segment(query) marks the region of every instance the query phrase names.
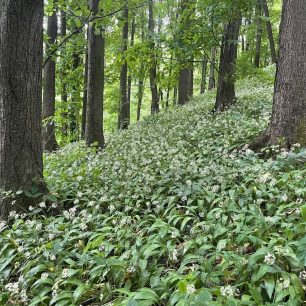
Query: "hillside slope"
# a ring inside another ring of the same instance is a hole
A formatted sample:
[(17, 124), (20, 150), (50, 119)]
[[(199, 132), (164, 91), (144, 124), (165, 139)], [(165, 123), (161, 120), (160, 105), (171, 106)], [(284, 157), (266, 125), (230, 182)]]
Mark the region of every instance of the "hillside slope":
[(152, 117), (126, 131), (110, 136), (106, 150), (98, 153), (79, 144), (72, 144), (45, 158), (45, 174), (50, 189), (57, 197), (64, 210), (61, 216), (44, 218), (37, 215), (42, 208), (34, 209), (30, 216), (12, 216), (10, 224), (0, 224), (0, 305), (209, 305), (302, 305), (306, 280), (304, 268), (306, 248), (299, 241), (305, 233), (305, 214), (303, 219), (306, 191), (305, 176), (306, 164), (294, 163), (295, 153), (280, 152), (274, 160), (262, 160), (246, 147), (237, 152), (234, 148), (244, 146), (267, 126), (271, 107), (272, 87), (260, 84), (254, 78), (240, 84), (237, 105), (225, 113), (214, 115), (209, 114), (213, 101), (212, 94), (199, 97), (186, 106)]

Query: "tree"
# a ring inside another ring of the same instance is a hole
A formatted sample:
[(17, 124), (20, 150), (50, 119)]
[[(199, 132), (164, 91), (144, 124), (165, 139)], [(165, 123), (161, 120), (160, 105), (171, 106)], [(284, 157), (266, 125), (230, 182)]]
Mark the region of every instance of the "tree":
[(257, 69), (258, 68), (260, 67), (260, 60), (261, 50), (262, 34), (263, 30), (262, 25), (262, 0), (258, 0), (257, 2), (256, 11), (256, 21), (257, 25), (256, 42), (256, 46), (254, 64)]
[[(55, 60), (52, 56), (44, 65), (43, 73), (44, 77), (43, 82), (43, 104), (42, 117), (45, 122), (45, 126), (43, 129), (43, 143), (44, 149), (48, 151), (52, 151), (57, 150), (58, 146), (56, 141), (55, 132), (55, 124), (54, 120), (55, 110), (55, 103), (56, 91), (55, 86), (56, 68), (56, 64)], [(48, 17), (47, 28), (48, 43), (46, 48), (48, 54), (48, 50), (52, 49), (52, 47), (55, 43), (57, 36), (57, 17), (56, 10), (57, 9), (53, 8), (53, 12), (51, 16)]]
[(241, 17), (231, 20), (224, 26), (224, 32), (222, 40), (221, 52), (220, 57), (218, 82), (217, 95), (214, 110), (221, 111), (234, 104), (235, 102), (235, 79), (234, 81), (235, 73), (235, 61), (237, 57), (237, 47), (239, 32), (241, 21)]
[(205, 93), (206, 83), (206, 78), (207, 68), (208, 60), (206, 56), (204, 56), (202, 63), (201, 75), (201, 79), (200, 94), (204, 94)]
[(126, 57), (126, 53), (128, 46), (128, 17), (129, 13), (127, 5), (123, 10), (122, 17), (123, 21), (122, 34), (122, 48), (121, 53), (122, 51), (123, 62), (121, 66), (120, 77), (120, 95), (119, 112), (118, 125), (119, 129), (127, 129), (130, 122), (130, 105), (128, 99), (128, 86), (127, 82), (128, 76), (128, 69)]
[[(5, 191), (29, 190), (33, 187), (33, 190), (45, 192), (46, 188), (43, 179), (42, 140), (41, 118), (42, 112), (41, 106), (42, 102), (42, 62), (43, 42), (42, 38), (43, 24), (43, 0), (26, 1), (22, 0), (1, 0), (0, 5), (0, 122), (0, 190)], [(6, 219), (11, 210), (26, 211), (31, 202), (21, 195), (15, 198), (16, 204), (11, 206), (12, 198), (3, 198), (0, 194), (0, 219)]]
[(211, 50), (210, 70), (209, 75), (209, 79), (208, 90), (211, 90), (215, 88), (215, 72), (216, 58), (216, 54), (217, 50), (216, 47), (212, 47)]
[(272, 115), (270, 123), (267, 129), (262, 136), (251, 144), (251, 148), (257, 150), (260, 148), (277, 144), (289, 149), (294, 143), (299, 143), (303, 146), (306, 146), (306, 81), (305, 77), (306, 73), (306, 18), (306, 4), (304, 0), (285, 0), (283, 3), (283, 9), (280, 30), (280, 47), (275, 84)]
[(150, 44), (151, 53), (150, 64), (150, 70), (149, 68), (150, 82), (151, 94), (152, 98), (151, 103), (151, 113), (153, 114), (159, 112), (159, 98), (157, 86), (157, 75), (155, 47), (154, 39), (155, 33), (155, 27), (153, 5), (153, 1), (155, 0), (149, 0), (149, 22)]
[[(102, 28), (95, 23), (90, 23), (88, 30), (88, 76), (87, 99), (86, 124), (85, 131), (85, 138), (87, 146), (94, 144), (98, 147), (103, 148), (105, 144), (103, 130), (103, 103), (104, 81), (104, 39), (102, 33)], [(99, 0), (89, 0), (89, 7), (93, 16), (97, 15), (99, 11)]]
[(268, 7), (267, 0), (261, 0), (262, 2), (263, 7), (265, 16), (266, 18), (266, 23), (268, 36), (270, 47), (272, 63), (276, 63), (277, 59), (277, 58), (274, 39), (273, 34), (272, 27), (270, 19), (269, 9)]

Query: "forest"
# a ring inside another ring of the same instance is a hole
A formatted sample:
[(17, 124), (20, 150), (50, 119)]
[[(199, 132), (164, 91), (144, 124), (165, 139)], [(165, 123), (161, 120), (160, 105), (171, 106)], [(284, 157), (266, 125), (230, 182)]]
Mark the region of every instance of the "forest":
[(306, 0), (0, 0), (0, 306), (223, 306), (302, 306), (306, 303)]

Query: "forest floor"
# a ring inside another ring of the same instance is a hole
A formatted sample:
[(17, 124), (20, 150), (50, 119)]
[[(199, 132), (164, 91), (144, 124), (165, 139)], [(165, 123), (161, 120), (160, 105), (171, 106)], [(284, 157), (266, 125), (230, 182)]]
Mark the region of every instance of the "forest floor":
[(107, 147), (102, 153), (86, 147), (81, 143), (71, 144), (45, 158), (45, 175), (55, 203), (65, 209), (59, 217), (39, 217), (46, 204), (42, 203), (27, 216), (11, 216), (11, 221), (0, 228), (0, 305), (68, 305), (200, 305), (302, 305), (306, 280), (306, 242), (305, 237), (306, 205), (305, 164), (299, 160), (304, 153), (297, 145), (292, 152), (285, 152), (275, 148), (276, 158), (264, 160), (244, 146), (265, 129), (270, 115), (273, 86), (264, 84), (255, 78), (239, 82), (237, 91), (238, 103), (231, 109), (221, 114), (212, 115), (208, 112), (213, 107), (214, 93), (199, 96), (186, 106), (151, 117), (125, 131), (112, 134), (107, 141)]

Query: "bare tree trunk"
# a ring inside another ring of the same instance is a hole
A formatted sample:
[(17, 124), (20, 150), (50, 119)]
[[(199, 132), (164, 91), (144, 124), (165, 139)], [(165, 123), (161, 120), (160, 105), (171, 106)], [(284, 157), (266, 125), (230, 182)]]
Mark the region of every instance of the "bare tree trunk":
[(211, 90), (215, 88), (215, 72), (216, 58), (216, 54), (217, 50), (216, 47), (212, 47), (211, 52), (211, 61), (210, 66), (209, 81), (208, 90)]
[(256, 46), (254, 64), (257, 69), (258, 68), (260, 67), (260, 59), (261, 51), (262, 33), (263, 32), (262, 25), (262, 0), (258, 0), (258, 1), (256, 9), (256, 21), (257, 25), (256, 42)]
[(241, 18), (237, 18), (239, 19), (231, 20), (224, 28), (224, 33), (222, 41), (222, 45), (220, 57), (219, 70), (218, 84), (216, 101), (215, 105), (214, 110), (221, 111), (227, 108), (235, 103), (235, 61), (237, 57), (237, 48), (239, 32), (241, 22)]
[[(130, 118), (130, 113), (132, 89), (132, 80), (131, 69), (128, 76), (128, 92), (127, 96), (129, 108), (128, 106), (128, 116), (126, 117)], [(132, 21), (131, 28), (131, 38), (130, 47), (133, 48), (135, 39), (135, 33), (136, 29), (135, 16)]]
[(306, 45), (306, 5), (304, 0), (285, 0), (283, 3), (282, 19), (280, 29), (280, 44), (274, 95), (272, 115), (270, 124), (263, 136), (252, 143), (250, 147), (256, 150), (263, 147), (277, 144), (288, 149), (294, 144), (298, 143), (302, 146), (306, 146)]
[[(0, 190), (5, 191), (29, 190), (34, 187), (36, 191), (47, 192), (43, 179), (42, 138), (41, 119), (42, 111), (41, 107), (42, 103), (42, 62), (43, 42), (42, 38), (43, 28), (43, 0), (32, 1), (16, 0), (1, 0), (0, 5), (0, 131)], [(21, 195), (17, 197), (15, 205), (12, 205), (12, 198), (3, 198), (0, 194), (0, 219), (5, 220), (11, 211), (24, 212), (32, 204), (34, 200)]]
[(122, 29), (122, 48), (121, 52), (124, 59), (124, 61), (122, 65), (121, 64), (120, 81), (120, 108), (119, 113), (118, 128), (121, 129), (127, 129), (129, 125), (130, 121), (129, 115), (130, 113), (129, 109), (130, 105), (129, 103), (127, 93), (128, 95), (127, 79), (128, 69), (127, 62), (125, 58), (128, 45), (128, 7), (126, 6), (123, 11), (122, 15), (124, 22)]
[(270, 19), (269, 9), (267, 4), (267, 0), (262, 0), (262, 1), (264, 12), (266, 18), (266, 22), (267, 30), (269, 41), (270, 46), (272, 63), (276, 63), (277, 59), (277, 57), (275, 45), (273, 34), (272, 27)]
[[(102, 33), (102, 29), (95, 24), (90, 24), (88, 30), (88, 77), (87, 100), (86, 122), (85, 135), (85, 139), (88, 146), (96, 143), (98, 147), (103, 148), (105, 144), (103, 130), (103, 104), (104, 82), (104, 60), (105, 52), (104, 39)], [(93, 15), (97, 15), (99, 11), (99, 0), (89, 0), (89, 7)]]
[(150, 42), (151, 52), (151, 59), (149, 72), (150, 76), (150, 83), (152, 100), (151, 103), (151, 113), (153, 114), (159, 112), (159, 100), (157, 84), (156, 60), (155, 50), (154, 35), (154, 31), (155, 25), (154, 21), (153, 8), (153, 0), (149, 0), (149, 28), (150, 36), (151, 44)]
[[(137, 121), (139, 121), (140, 120), (141, 110), (143, 96), (144, 90), (144, 79), (142, 76), (139, 80), (138, 87), (138, 95), (137, 112)], [(142, 71), (144, 70), (142, 65)]]
[(178, 103), (179, 105), (183, 105), (187, 103), (190, 97), (191, 91), (191, 74), (191, 69), (188, 67), (184, 67), (186, 68), (181, 68), (179, 75), (178, 86)]
[[(43, 86), (43, 104), (42, 117), (45, 122), (43, 130), (43, 141), (44, 149), (48, 151), (52, 151), (57, 150), (58, 146), (56, 141), (55, 132), (55, 124), (54, 120), (55, 110), (55, 101), (56, 93), (55, 84), (56, 66), (55, 59), (51, 58), (45, 65), (43, 71), (44, 75)], [(57, 36), (57, 16), (55, 8), (52, 15), (48, 17), (47, 32), (48, 39), (47, 48), (47, 52), (54, 44), (56, 40)]]
[(173, 90), (173, 105), (175, 106), (177, 103), (177, 92), (178, 94), (177, 86), (175, 86)]
[(204, 94), (205, 92), (206, 84), (206, 80), (207, 68), (208, 60), (206, 56), (203, 59), (202, 63), (201, 80), (200, 94)]
[[(66, 136), (68, 133), (68, 126), (66, 122), (67, 118), (67, 103), (68, 99), (67, 94), (67, 86), (65, 82), (65, 76), (66, 72), (64, 66), (61, 71), (61, 98), (62, 106), (66, 109), (62, 111), (63, 124), (62, 127), (62, 134)], [(61, 21), (60, 34), (62, 39), (64, 39), (67, 33), (67, 27), (66, 12), (62, 11), (61, 12)], [(65, 54), (65, 50), (63, 50), (62, 53), (62, 58), (64, 58)]]
[[(85, 137), (86, 121), (87, 103), (88, 94), (87, 96), (88, 77), (88, 46), (86, 49), (85, 61), (84, 74), (84, 81), (83, 94), (82, 113), (82, 121), (81, 134), (81, 138), (84, 139)], [(88, 34), (87, 35), (88, 37)]]

